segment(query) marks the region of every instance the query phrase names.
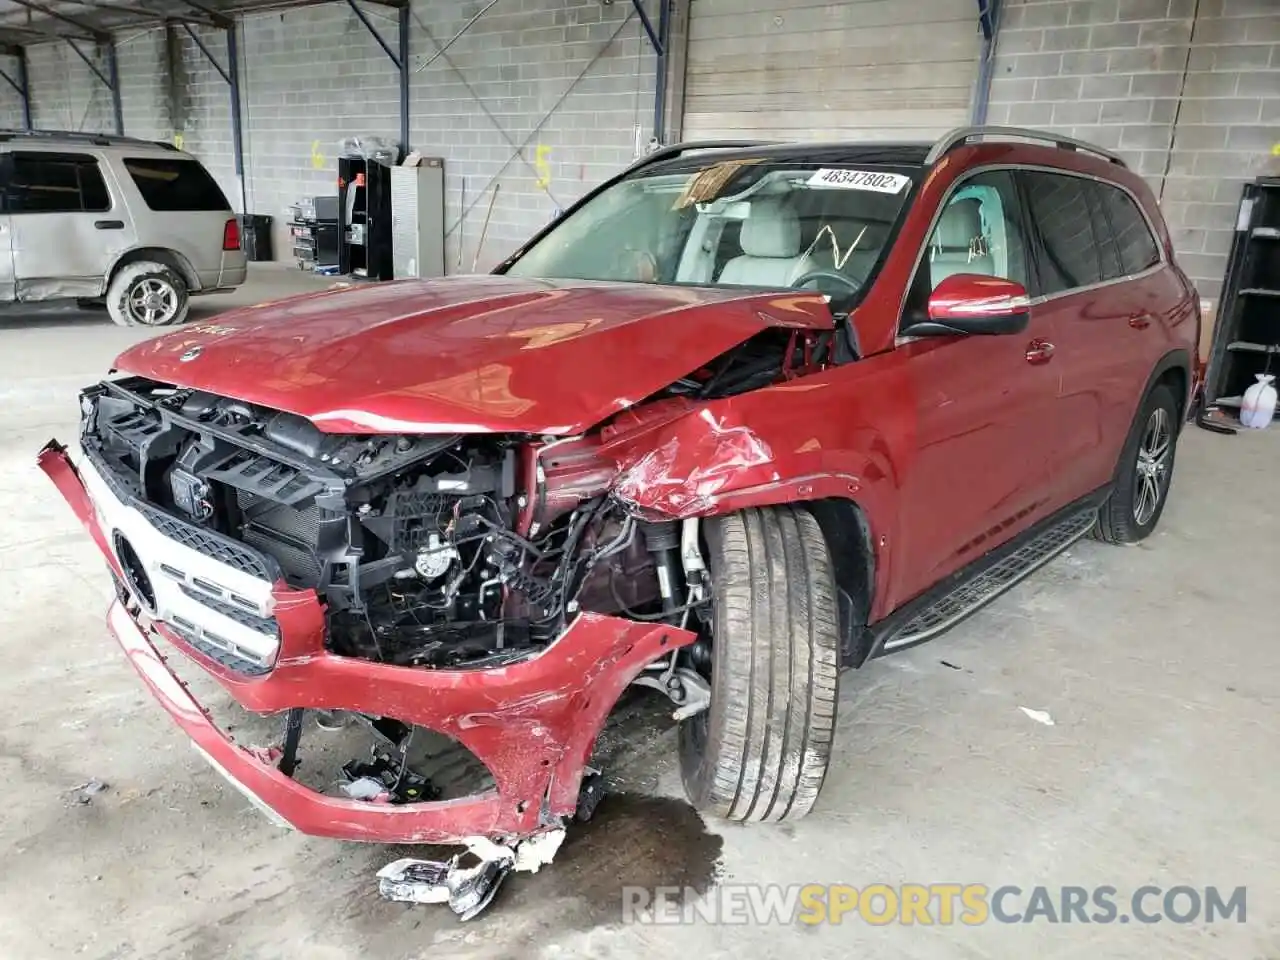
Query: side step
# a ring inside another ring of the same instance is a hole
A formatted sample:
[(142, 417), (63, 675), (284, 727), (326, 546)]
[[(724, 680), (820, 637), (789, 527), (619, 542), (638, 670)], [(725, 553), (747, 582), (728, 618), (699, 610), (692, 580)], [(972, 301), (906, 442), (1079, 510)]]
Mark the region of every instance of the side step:
[(901, 611), (902, 619), (891, 617), (896, 623), (885, 623), (886, 630), (880, 636), (871, 656), (899, 650), (928, 640), (957, 623), (1048, 562), (1089, 531), (1097, 518), (1097, 503), (1091, 503), (1083, 508), (1078, 506), (1023, 539), (1018, 539), (978, 560), (969, 572), (961, 572), (940, 595), (928, 594)]

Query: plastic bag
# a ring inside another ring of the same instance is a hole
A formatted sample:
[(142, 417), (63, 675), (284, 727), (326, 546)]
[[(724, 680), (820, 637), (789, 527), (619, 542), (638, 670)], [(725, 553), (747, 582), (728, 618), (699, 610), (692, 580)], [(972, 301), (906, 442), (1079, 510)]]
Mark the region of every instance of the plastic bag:
[(1276, 376), (1269, 374), (1258, 374), (1256, 383), (1245, 392), (1240, 413), (1240, 421), (1243, 427), (1262, 429), (1267, 427), (1275, 414), (1277, 392), (1273, 384)]
[(342, 156), (360, 157), (387, 165), (393, 165), (398, 161), (399, 149), (393, 142), (379, 136), (351, 136), (343, 139), (339, 145)]

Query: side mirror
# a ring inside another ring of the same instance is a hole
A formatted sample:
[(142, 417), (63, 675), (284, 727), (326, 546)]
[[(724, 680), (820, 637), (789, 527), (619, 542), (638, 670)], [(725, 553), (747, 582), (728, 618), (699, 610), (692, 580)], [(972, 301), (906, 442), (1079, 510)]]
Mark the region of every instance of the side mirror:
[(907, 336), (972, 335), (995, 335), (1019, 333), (1025, 329), (1029, 320), (1030, 299), (1025, 288), (1017, 282), (1002, 278), (975, 274), (954, 274), (942, 280), (930, 295), (927, 306), (928, 320), (914, 324), (903, 331)]

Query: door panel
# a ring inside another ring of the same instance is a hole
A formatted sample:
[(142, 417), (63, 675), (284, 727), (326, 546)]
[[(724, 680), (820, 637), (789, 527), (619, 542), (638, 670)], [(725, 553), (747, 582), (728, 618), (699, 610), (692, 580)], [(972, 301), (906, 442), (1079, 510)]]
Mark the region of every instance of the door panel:
[(917, 424), (916, 457), (902, 483), (899, 549), (902, 558), (891, 604), (895, 608), (1048, 514), (1049, 456), (1056, 432), (1057, 400), (1056, 357), (1043, 364), (1027, 360), (1028, 347), (1034, 340), (1054, 341), (1053, 323), (1046, 317), (1033, 315), (1026, 331), (1018, 335), (927, 338), (899, 346), (908, 356)]
[(1059, 388), (1063, 429), (1060, 435), (1059, 470), (1055, 478), (1054, 504), (1061, 506), (1110, 481), (1124, 435), (1115, 435), (1116, 409), (1132, 391), (1134, 383), (1133, 358), (1128, 340), (1137, 338), (1137, 333), (1125, 323), (1132, 306), (1124, 282), (1058, 297), (1038, 306), (1037, 312), (1053, 320), (1059, 364)]
[(96, 157), (86, 153), (13, 152), (12, 174), (7, 195), (11, 219), (11, 239), (17, 298), (30, 301), (69, 297), (93, 297), (101, 295), (106, 274), (118, 255), (133, 245), (132, 223), (122, 205), (111, 198)]
[[(901, 485), (901, 518), (892, 605), (898, 606), (1047, 515), (1051, 467), (1059, 422), (1056, 332), (1052, 316), (1033, 310), (1026, 330), (1016, 335), (928, 337), (898, 344), (911, 378), (917, 430), (915, 459)], [(991, 170), (963, 180), (948, 195), (913, 282), (904, 323), (925, 317), (929, 291), (946, 276), (962, 273), (1004, 277), (1026, 285), (1028, 278), (1026, 230), (1019, 196), (1011, 173)]]
[(1037, 261), (1042, 289), (1048, 298), (1036, 308), (1053, 321), (1059, 356), (1059, 392), (1063, 425), (1054, 480), (1054, 505), (1060, 507), (1110, 481), (1141, 390), (1152, 366), (1150, 345), (1157, 341), (1160, 330), (1146, 314), (1152, 307), (1143, 282), (1126, 279), (1127, 274), (1151, 265), (1137, 262), (1131, 243), (1117, 245), (1111, 210), (1116, 203), (1133, 204), (1121, 190), (1083, 177), (1030, 171), (1021, 172), (1037, 234)]

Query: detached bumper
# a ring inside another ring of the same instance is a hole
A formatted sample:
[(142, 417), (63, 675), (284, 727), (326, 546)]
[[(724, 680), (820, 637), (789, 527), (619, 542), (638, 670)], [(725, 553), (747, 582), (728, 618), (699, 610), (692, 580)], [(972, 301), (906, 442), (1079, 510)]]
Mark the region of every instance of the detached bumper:
[[(584, 768), (600, 730), (616, 699), (650, 661), (692, 641), (695, 635), (672, 627), (584, 613), (551, 645), (530, 660), (495, 669), (437, 670), (393, 666), (331, 655), (324, 647), (325, 621), (316, 593), (275, 584), (273, 612), (280, 634), (279, 655), (268, 673), (252, 676), (235, 672), (189, 645), (165, 623), (155, 622), (116, 601), (108, 613), (109, 628), (146, 685), (209, 760), (255, 803), (304, 833), (340, 839), (390, 843), (455, 843), (472, 836), (509, 838), (533, 835), (574, 812)], [(448, 801), (393, 805), (363, 802), (319, 794), (228, 739), (167, 665), (156, 638), (167, 641), (217, 679), (244, 709), (269, 714), (297, 707), (349, 711), (398, 719), (450, 736), (472, 752), (491, 772), (497, 788), (483, 794)], [(118, 581), (124, 573), (80, 477), (63, 447), (50, 442), (38, 460), (104, 554)]]

